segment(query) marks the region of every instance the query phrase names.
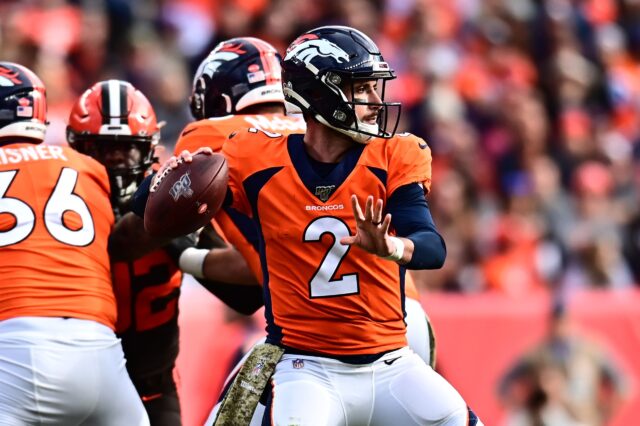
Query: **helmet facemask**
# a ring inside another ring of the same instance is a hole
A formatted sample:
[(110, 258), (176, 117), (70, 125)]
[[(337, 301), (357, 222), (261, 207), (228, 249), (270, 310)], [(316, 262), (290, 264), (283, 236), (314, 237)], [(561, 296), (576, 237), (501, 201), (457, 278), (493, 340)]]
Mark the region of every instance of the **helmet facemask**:
[(106, 167), (110, 182), (112, 205), (116, 214), (122, 215), (130, 209), (129, 205), (131, 198), (146, 175), (150, 170), (152, 166), (158, 159), (154, 155), (155, 147), (159, 139), (159, 132), (152, 137), (124, 137), (80, 135), (74, 138), (73, 146), (79, 151), (95, 159)]
[[(391, 138), (396, 133), (400, 115), (401, 107), (400, 103), (384, 102), (385, 97), (386, 81), (394, 77), (376, 79), (370, 76), (342, 75), (334, 72), (330, 72), (321, 78), (322, 82), (333, 90), (340, 98), (345, 107), (338, 107), (331, 115), (332, 120), (326, 120), (323, 116), (315, 117), (320, 121), (340, 132), (349, 136), (357, 142), (362, 143), (368, 143), (372, 137)], [(369, 102), (358, 95), (355, 88), (363, 82), (376, 81), (376, 91), (381, 102)], [(358, 117), (356, 111), (357, 106), (367, 107), (378, 107), (375, 124), (363, 122)]]
[(116, 214), (123, 214), (129, 210), (128, 205), (131, 197), (144, 177), (156, 160), (154, 156), (155, 147), (160, 139), (160, 130), (165, 122), (158, 122), (153, 108), (147, 98), (128, 82), (117, 80), (107, 80), (95, 84), (81, 95), (72, 108), (67, 129), (67, 138), (70, 146), (82, 153), (91, 156), (106, 167), (111, 185), (112, 205)]

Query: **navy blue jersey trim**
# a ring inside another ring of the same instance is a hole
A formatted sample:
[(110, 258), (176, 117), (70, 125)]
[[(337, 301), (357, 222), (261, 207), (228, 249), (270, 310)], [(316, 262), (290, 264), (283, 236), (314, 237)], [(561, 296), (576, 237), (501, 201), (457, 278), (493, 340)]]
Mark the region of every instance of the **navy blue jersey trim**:
[(380, 353), (356, 355), (344, 355), (330, 354), (308, 351), (298, 349), (282, 345), (278, 345), (285, 349), (286, 354), (309, 356), (328, 358), (334, 359), (349, 364), (360, 365), (369, 364), (374, 362), (390, 352), (400, 349), (400, 348), (391, 349)]
[(278, 167), (273, 167), (259, 171), (250, 176), (243, 181), (243, 187), (252, 211), (258, 239), (258, 245), (263, 276), (263, 292), (265, 308), (265, 316), (267, 324), (266, 331), (267, 329), (268, 339), (277, 343), (282, 340), (282, 328), (276, 325), (273, 314), (269, 286), (269, 280), (264, 239), (257, 204), (260, 191), (274, 175), (284, 168), (280, 166)]
[(379, 179), (382, 184), (386, 188), (388, 174), (386, 170), (379, 168), (378, 168), (371, 166), (367, 166), (368, 169)]
[(253, 246), (256, 251), (260, 250), (259, 249), (259, 239), (255, 224), (252, 219), (231, 207), (223, 207), (223, 209), (227, 214), (235, 226), (249, 243)]
[(327, 202), (329, 198), (321, 199), (316, 196), (316, 187), (332, 187), (331, 194), (335, 192), (345, 181), (354, 169), (366, 145), (361, 144), (357, 144), (345, 154), (344, 158), (325, 176), (320, 176), (316, 171), (317, 167), (314, 166), (304, 147), (303, 134), (292, 134), (288, 136), (287, 143), (288, 152), (294, 167), (298, 175), (305, 186), (320, 202)]

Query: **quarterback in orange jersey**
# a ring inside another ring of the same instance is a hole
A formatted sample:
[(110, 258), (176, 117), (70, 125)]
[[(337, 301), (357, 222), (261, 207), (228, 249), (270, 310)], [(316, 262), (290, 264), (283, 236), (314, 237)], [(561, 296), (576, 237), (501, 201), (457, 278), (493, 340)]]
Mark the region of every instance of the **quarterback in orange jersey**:
[(257, 226), (264, 281), (268, 341), (286, 350), (276, 367), (268, 404), (270, 421), (276, 425), (295, 424), (444, 425), (481, 424), (456, 390), (407, 347), (404, 313), (405, 270), (441, 268), (445, 257), (445, 244), (435, 228), (425, 198), (431, 183), (431, 155), (426, 142), (410, 134), (395, 135), (400, 105), (384, 102), (384, 84), (395, 76), (371, 39), (354, 28), (333, 26), (319, 28), (305, 33), (291, 44), (282, 63), (285, 99), (302, 109), (307, 126), (306, 134), (281, 135), (256, 129), (241, 130), (227, 140), (222, 150), (228, 160), (233, 207), (253, 218)]
[(0, 424), (149, 425), (148, 418), (125, 369), (122, 348), (115, 334), (116, 306), (111, 281), (107, 250), (108, 236), (115, 221), (109, 201), (109, 181), (105, 169), (96, 161), (69, 148), (42, 145), (46, 128), (46, 102), (44, 85), (35, 74), (23, 66), (0, 61)]
[[(175, 149), (176, 155), (185, 150), (192, 152), (207, 145), (215, 152), (219, 152), (228, 136), (240, 129), (252, 127), (268, 132), (284, 134), (303, 133), (307, 128), (301, 117), (285, 115), (285, 103), (281, 83), (280, 54), (269, 44), (253, 37), (240, 37), (220, 42), (200, 65), (195, 75), (190, 105), (195, 121), (184, 129)], [(262, 282), (262, 272), (257, 251), (257, 232), (246, 216), (227, 206), (214, 219), (228, 241), (243, 255), (257, 278)], [(412, 279), (407, 274), (407, 320), (412, 348), (428, 363), (434, 363), (432, 337), (426, 317), (418, 301), (419, 296)], [(241, 312), (250, 313), (256, 304), (233, 300), (232, 305), (240, 307)], [(243, 301), (249, 298), (246, 290), (238, 289), (243, 293), (239, 296)], [(194, 272), (199, 276), (199, 264)]]
[[(194, 79), (193, 91), (190, 101), (193, 116), (198, 120), (185, 128), (176, 146), (176, 155), (184, 150), (193, 151), (207, 145), (217, 153), (229, 135), (242, 129), (253, 127), (267, 132), (284, 134), (302, 133), (307, 129), (304, 121), (299, 117), (285, 115), (284, 100), (281, 84), (280, 56), (273, 47), (264, 41), (248, 37), (226, 40), (215, 47), (199, 67)], [(247, 261), (255, 275), (262, 281), (262, 272), (257, 251), (258, 236), (254, 226), (245, 215), (227, 206), (215, 217), (216, 223), (231, 244), (239, 250)], [(433, 364), (433, 337), (425, 314), (418, 300), (419, 296), (411, 277), (407, 274), (406, 287), (406, 311), (407, 335), (410, 347), (427, 362)], [(243, 288), (237, 288), (237, 298), (229, 297), (233, 291), (231, 286), (224, 295), (228, 304), (244, 313), (252, 313), (257, 307), (257, 297)], [(194, 272), (198, 277), (202, 269), (200, 262), (195, 262)], [(263, 413), (259, 411), (251, 424), (259, 424)], [(217, 413), (214, 409), (211, 418)]]

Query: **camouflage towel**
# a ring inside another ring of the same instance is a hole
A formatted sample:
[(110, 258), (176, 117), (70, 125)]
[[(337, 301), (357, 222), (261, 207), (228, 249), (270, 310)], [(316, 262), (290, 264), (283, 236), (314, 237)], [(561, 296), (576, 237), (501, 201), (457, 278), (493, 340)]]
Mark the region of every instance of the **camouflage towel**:
[(256, 407), (263, 392), (284, 352), (283, 348), (267, 343), (256, 345), (236, 376), (222, 403), (213, 426), (245, 426), (249, 425)]

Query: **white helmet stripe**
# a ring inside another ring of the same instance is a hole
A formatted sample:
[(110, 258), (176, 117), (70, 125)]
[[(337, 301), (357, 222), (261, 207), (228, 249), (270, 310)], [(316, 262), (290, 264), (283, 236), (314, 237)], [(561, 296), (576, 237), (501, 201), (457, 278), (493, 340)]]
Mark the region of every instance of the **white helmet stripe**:
[(108, 83), (109, 112), (111, 125), (117, 125), (121, 124), (121, 120), (120, 115), (121, 115), (120, 92), (121, 86), (119, 80), (109, 80)]

